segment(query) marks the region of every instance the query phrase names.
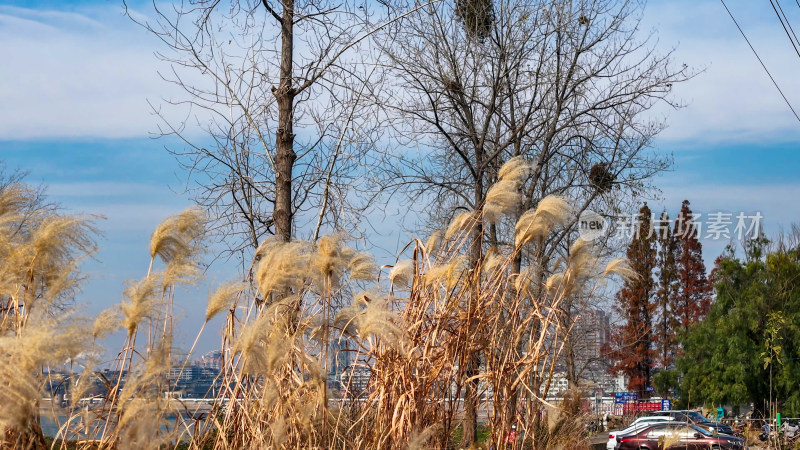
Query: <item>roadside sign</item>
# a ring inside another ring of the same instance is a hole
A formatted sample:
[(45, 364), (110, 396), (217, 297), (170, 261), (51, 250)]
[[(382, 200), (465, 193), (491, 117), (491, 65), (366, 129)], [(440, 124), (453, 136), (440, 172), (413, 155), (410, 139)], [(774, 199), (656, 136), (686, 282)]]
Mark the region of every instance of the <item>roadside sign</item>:
[(620, 404), (625, 404), (630, 402), (634, 402), (638, 400), (638, 393), (624, 392), (615, 393), (615, 403)]
[(669, 399), (662, 399), (661, 404), (661, 409), (666, 411), (667, 410), (671, 410), (671, 400)]

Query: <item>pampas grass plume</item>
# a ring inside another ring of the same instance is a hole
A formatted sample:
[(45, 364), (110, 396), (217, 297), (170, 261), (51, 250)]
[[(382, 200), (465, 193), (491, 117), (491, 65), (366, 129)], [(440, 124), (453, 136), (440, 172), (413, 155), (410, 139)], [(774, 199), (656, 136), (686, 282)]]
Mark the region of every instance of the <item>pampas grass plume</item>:
[(304, 332), (308, 327), (308, 323), (296, 323), (296, 329), (290, 326), (289, 314), (301, 300), (299, 296), (290, 296), (274, 303), (260, 313), (258, 317), (244, 326), (233, 345), (233, 352), (240, 354), (244, 362), (242, 368), (243, 373), (254, 374), (273, 372), (285, 359), (290, 358), (294, 343), (295, 335)]
[(545, 282), (545, 286), (546, 290), (552, 294), (558, 289), (565, 287), (563, 286), (565, 275), (563, 272), (558, 272), (549, 276)]
[(515, 228), (515, 245), (520, 246), (537, 239), (542, 239), (546, 236), (557, 226), (566, 224), (571, 216), (572, 209), (567, 201), (564, 197), (554, 195), (550, 195), (541, 200), (537, 208), (526, 211), (518, 221)]
[(528, 271), (524, 271), (516, 276), (514, 280), (514, 285), (515, 291), (519, 294), (523, 294), (528, 287), (530, 283), (530, 274)]
[(158, 449), (169, 440), (168, 433), (153, 433), (163, 427), (166, 421), (159, 399), (136, 398), (128, 402), (122, 411), (118, 426), (120, 435), (119, 446), (120, 450), (135, 449), (143, 449), (152, 450)]
[(414, 433), (410, 437), (407, 448), (409, 450), (424, 450), (428, 448), (427, 443), (430, 439), (437, 431), (439, 429), (439, 425), (431, 425), (420, 432)]
[(502, 166), (498, 174), (498, 181), (488, 190), (483, 210), (483, 214), (486, 221), (490, 223), (497, 223), (500, 219), (502, 215), (515, 212), (521, 203), (522, 197), (519, 191), (520, 187), (530, 172), (532, 165), (520, 156), (511, 159)]
[(474, 211), (467, 211), (458, 215), (452, 220), (445, 233), (445, 238), (449, 239), (456, 234), (461, 231), (469, 227), (474, 220), (475, 219), (475, 215)]
[(518, 191), (518, 187), (517, 183), (504, 180), (500, 180), (491, 187), (487, 194), (483, 210), (484, 219), (489, 223), (497, 223), (500, 219), (502, 215), (511, 213), (515, 211), (521, 203), (522, 196)]
[(92, 336), (95, 338), (104, 338), (110, 334), (121, 328), (122, 313), (118, 305), (115, 305), (100, 312), (97, 316), (93, 324), (92, 331)]
[(245, 358), (250, 357), (255, 351), (259, 343), (267, 333), (270, 319), (269, 315), (262, 312), (257, 319), (246, 324), (242, 329), (233, 345), (233, 349), (234, 353), (240, 353)]
[(425, 247), (426, 255), (431, 258), (436, 252), (439, 248), (441, 244), (443, 232), (442, 230), (436, 230), (431, 234), (426, 242)]
[(230, 308), (237, 295), (244, 290), (247, 289), (247, 285), (240, 282), (227, 282), (218, 287), (209, 297), (205, 319), (206, 322), (221, 312)]
[(612, 260), (608, 263), (603, 273), (603, 276), (607, 276), (613, 274), (620, 276), (624, 280), (631, 280), (635, 279), (639, 276), (634, 269), (630, 266), (629, 261), (625, 258), (620, 257)]
[(85, 324), (76, 321), (71, 317), (63, 317), (59, 322), (39, 315), (30, 318), (21, 335), (0, 335), (0, 352), (3, 356), (0, 360), (0, 377), (3, 381), (3, 387), (0, 392), (0, 430), (16, 425), (24, 426), (26, 421), (35, 413), (33, 408), (43, 395), (41, 381), (35, 374), (40, 367), (48, 365), (59, 365), (81, 353), (88, 346), (89, 336), (84, 331)]
[(582, 238), (578, 238), (570, 247), (570, 252), (568, 264), (570, 270), (579, 275), (583, 275), (596, 266), (598, 261), (594, 249), (593, 242)]
[(343, 272), (346, 261), (342, 254), (342, 247), (340, 241), (337, 237), (328, 236), (324, 236), (317, 242), (316, 251), (311, 260), (311, 267), (322, 280), (330, 279), (332, 286), (338, 286), (339, 280)]
[(24, 184), (20, 183), (14, 183), (0, 188), (0, 216), (15, 215), (19, 214), (24, 207), (34, 201), (36, 195), (35, 191)]
[(585, 240), (579, 237), (570, 247), (569, 258), (567, 262), (567, 268), (561, 280), (563, 287), (562, 293), (565, 295), (573, 294), (583, 288), (586, 281), (597, 275), (597, 266), (599, 261), (595, 254), (594, 247), (591, 241)]
[(307, 242), (293, 241), (288, 243), (282, 242), (273, 242), (267, 245), (262, 245), (257, 252), (260, 258), (255, 275), (259, 290), (264, 299), (274, 292), (287, 291), (298, 291), (304, 284), (309, 275), (309, 260), (310, 246)]
[(431, 267), (424, 276), (424, 282), (429, 285), (439, 282), (444, 281), (447, 289), (450, 290), (454, 287), (461, 275), (464, 267), (465, 257), (461, 254), (460, 256), (454, 257), (447, 263)]
[(159, 285), (159, 276), (151, 275), (140, 281), (129, 283), (123, 294), (126, 300), (121, 303), (120, 307), (122, 314), (122, 323), (129, 335), (133, 334), (141, 321), (145, 318), (154, 318), (158, 313), (158, 308), (161, 302), (160, 297), (156, 297)]
[(196, 243), (205, 233), (205, 215), (198, 207), (189, 208), (178, 214), (167, 218), (159, 224), (151, 237), (150, 246), (150, 256), (154, 259), (156, 255), (160, 256), (164, 262), (168, 263), (174, 258), (192, 254), (194, 251), (193, 247)]
[(47, 255), (47, 262), (62, 258), (69, 249), (74, 249), (86, 254), (92, 254), (96, 249), (94, 242), (90, 237), (95, 231), (90, 221), (84, 218), (69, 216), (52, 215), (45, 218), (41, 224), (36, 230), (31, 241), (37, 255)]
[(495, 247), (491, 247), (485, 256), (482, 264), (482, 268), (484, 275), (490, 277), (494, 275), (501, 267), (505, 261), (505, 257), (500, 253), (499, 253)]
[(502, 180), (511, 181), (521, 184), (530, 173), (533, 167), (531, 163), (526, 160), (520, 155), (509, 159), (500, 169), (498, 173), (498, 179)]
[(348, 269), (351, 279), (360, 280), (373, 280), (375, 279), (378, 268), (374, 258), (371, 254), (364, 252), (358, 252), (348, 261)]
[(414, 277), (414, 260), (406, 259), (396, 263), (389, 273), (388, 277), (392, 284), (401, 288), (410, 287)]
[(151, 237), (150, 246), (151, 259), (159, 256), (166, 265), (162, 278), (163, 288), (178, 283), (193, 284), (203, 276), (200, 267), (200, 258), (204, 250), (201, 241), (205, 234), (206, 216), (199, 208), (189, 208), (179, 214), (169, 217), (159, 224)]
[(360, 293), (354, 301), (352, 306), (343, 308), (336, 316), (334, 323), (342, 327), (345, 332), (352, 334), (357, 333), (363, 339), (370, 335), (378, 337), (387, 345), (403, 354), (407, 353), (407, 339), (402, 328), (396, 323), (400, 320), (390, 309), (386, 298), (376, 296), (372, 297), (366, 293)]

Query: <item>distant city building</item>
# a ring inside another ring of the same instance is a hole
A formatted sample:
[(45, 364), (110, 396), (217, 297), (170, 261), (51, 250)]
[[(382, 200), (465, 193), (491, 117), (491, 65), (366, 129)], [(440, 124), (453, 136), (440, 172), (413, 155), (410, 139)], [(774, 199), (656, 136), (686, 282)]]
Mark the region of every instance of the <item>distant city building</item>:
[(343, 338), (333, 339), (330, 344), (329, 351), (330, 358), (329, 365), (329, 375), (336, 376), (341, 375), (352, 362), (354, 353), (353, 347), (349, 339), (341, 337)]
[(594, 309), (588, 309), (580, 314), (577, 319), (573, 331), (573, 335), (576, 339), (575, 353), (577, 361), (593, 371), (607, 367), (607, 363), (602, 354), (603, 347), (610, 343), (611, 336), (610, 321), (609, 315), (605, 311)]
[(181, 397), (194, 398), (202, 398), (214, 395), (221, 385), (221, 381), (219, 377), (221, 365), (212, 358), (211, 360), (204, 357), (199, 360), (189, 365), (176, 364), (169, 370), (169, 377), (170, 385), (174, 387), (174, 391), (169, 395), (176, 396), (179, 392)]
[[(602, 349), (610, 343), (611, 338), (610, 315), (604, 311), (596, 309), (585, 309), (577, 315), (571, 333), (571, 348), (575, 373), (579, 378), (578, 383), (585, 389), (595, 392), (599, 391), (603, 395), (613, 395), (614, 392), (618, 392), (618, 379), (608, 372), (610, 364)], [(569, 386), (567, 375), (567, 354), (557, 368), (558, 372), (552, 381), (549, 396), (560, 396)]]
[(204, 354), (196, 364), (204, 368), (213, 369), (219, 372), (222, 368), (223, 354), (221, 350), (215, 350)]
[(604, 348), (610, 344), (611, 338), (610, 315), (601, 310), (591, 309), (581, 315), (578, 321), (579, 335), (583, 342), (580, 348), (580, 358), (586, 363), (583, 378), (592, 381), (595, 387), (607, 395), (611, 395), (615, 392), (619, 392), (619, 386), (618, 377), (609, 374), (610, 362), (604, 352)]
[(354, 345), (350, 339), (343, 337), (333, 339), (329, 346), (327, 388), (334, 390), (344, 390), (343, 375), (352, 364), (355, 357)]
[(341, 375), (341, 386), (346, 395), (350, 397), (359, 397), (367, 393), (367, 389), (369, 384), (369, 380), (371, 376), (371, 371), (364, 367), (352, 365), (346, 368), (344, 372)]
[(556, 372), (553, 376), (548, 393), (548, 398), (554, 398), (561, 397), (569, 388), (569, 383), (565, 372)]

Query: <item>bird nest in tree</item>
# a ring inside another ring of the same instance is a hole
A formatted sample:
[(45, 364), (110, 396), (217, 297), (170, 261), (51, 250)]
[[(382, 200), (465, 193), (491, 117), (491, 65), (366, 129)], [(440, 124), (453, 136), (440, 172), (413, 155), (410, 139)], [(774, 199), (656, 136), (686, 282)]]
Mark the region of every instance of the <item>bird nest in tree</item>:
[(463, 22), (466, 33), (471, 38), (476, 38), (481, 42), (490, 34), (495, 18), (492, 0), (456, 0), (456, 4), (455, 13), (459, 20)]
[(590, 184), (601, 193), (609, 191), (613, 185), (616, 176), (609, 170), (609, 163), (597, 163), (590, 168), (589, 178)]

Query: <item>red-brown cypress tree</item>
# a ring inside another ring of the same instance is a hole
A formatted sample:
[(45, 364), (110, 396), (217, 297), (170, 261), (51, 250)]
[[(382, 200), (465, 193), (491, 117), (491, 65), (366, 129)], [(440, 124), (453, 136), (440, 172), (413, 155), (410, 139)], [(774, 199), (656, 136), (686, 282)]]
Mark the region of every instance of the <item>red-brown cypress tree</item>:
[(616, 296), (617, 310), (625, 322), (614, 335), (615, 348), (611, 351), (611, 357), (616, 363), (611, 371), (626, 375), (628, 389), (646, 397), (648, 393), (646, 388), (651, 385), (651, 374), (654, 356), (653, 339), (653, 321), (656, 304), (654, 298), (656, 285), (653, 274), (656, 263), (656, 235), (653, 231), (651, 212), (646, 203), (640, 210), (636, 232), (627, 250), (627, 257), (632, 268), (638, 276), (625, 281), (622, 288)]
[(666, 369), (671, 367), (675, 360), (675, 350), (678, 340), (676, 331), (678, 326), (678, 321), (675, 314), (673, 301), (678, 284), (677, 253), (678, 243), (672, 231), (671, 223), (666, 211), (663, 211), (659, 223), (657, 237), (658, 252), (657, 265), (658, 276), (656, 298), (658, 318), (656, 328), (658, 347), (657, 362), (659, 367)]
[(673, 296), (674, 313), (679, 325), (684, 329), (706, 316), (710, 310), (712, 288), (708, 280), (704, 263), (702, 257), (702, 246), (699, 240), (700, 229), (689, 206), (691, 202), (684, 200), (678, 217), (675, 223), (674, 234), (677, 241), (677, 255), (676, 262), (678, 273), (678, 283)]

